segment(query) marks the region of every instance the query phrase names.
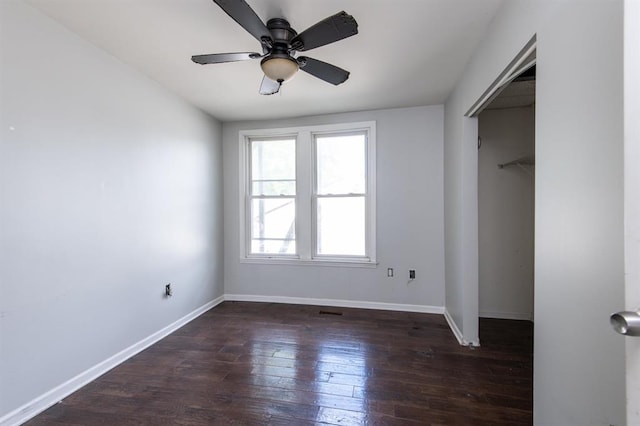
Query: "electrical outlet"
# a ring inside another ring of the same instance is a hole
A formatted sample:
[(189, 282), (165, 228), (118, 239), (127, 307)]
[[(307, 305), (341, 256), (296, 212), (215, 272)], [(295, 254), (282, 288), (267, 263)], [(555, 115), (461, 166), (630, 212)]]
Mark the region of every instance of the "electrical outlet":
[(393, 268), (388, 268), (387, 271), (387, 275), (388, 277), (392, 277), (394, 276), (394, 272)]
[(412, 269), (410, 269), (409, 272), (409, 278), (410, 280), (414, 280), (416, 277), (416, 271)]
[(171, 283), (165, 285), (165, 295), (166, 297), (170, 297), (172, 296), (172, 292)]

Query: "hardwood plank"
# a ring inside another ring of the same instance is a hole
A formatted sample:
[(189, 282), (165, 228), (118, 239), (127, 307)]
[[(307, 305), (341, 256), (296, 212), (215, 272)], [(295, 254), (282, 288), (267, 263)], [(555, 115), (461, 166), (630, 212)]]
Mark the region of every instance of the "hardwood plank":
[(530, 322), (480, 319), (482, 347), (473, 349), (459, 346), (441, 315), (268, 303), (224, 302), (29, 421), (26, 425), (205, 425), (220, 424), (265, 425), (309, 425), (313, 424), (344, 425), (527, 425), (532, 423), (533, 365), (533, 327)]

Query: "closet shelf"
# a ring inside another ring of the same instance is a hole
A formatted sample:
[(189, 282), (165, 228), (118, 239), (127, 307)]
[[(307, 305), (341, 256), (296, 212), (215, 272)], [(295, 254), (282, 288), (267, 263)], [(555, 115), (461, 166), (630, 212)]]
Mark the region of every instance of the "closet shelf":
[(498, 168), (502, 169), (506, 167), (513, 166), (533, 166), (535, 165), (535, 161), (534, 157), (523, 157), (506, 163), (498, 164)]

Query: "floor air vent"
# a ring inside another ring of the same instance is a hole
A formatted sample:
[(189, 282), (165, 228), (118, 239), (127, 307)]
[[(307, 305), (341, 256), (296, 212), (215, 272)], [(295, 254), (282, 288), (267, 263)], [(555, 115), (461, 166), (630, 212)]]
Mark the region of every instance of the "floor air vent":
[(328, 315), (341, 316), (343, 315), (342, 312), (330, 311), (326, 311), (322, 310), (318, 312), (320, 313), (318, 314), (323, 315)]

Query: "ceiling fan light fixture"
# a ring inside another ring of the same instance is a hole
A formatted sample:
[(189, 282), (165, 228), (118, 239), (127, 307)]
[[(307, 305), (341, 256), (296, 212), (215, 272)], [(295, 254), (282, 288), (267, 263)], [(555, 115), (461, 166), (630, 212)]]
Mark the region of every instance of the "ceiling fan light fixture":
[(201, 65), (252, 60), (261, 58), (261, 68), (264, 74), (259, 91), (263, 96), (278, 93), (283, 83), (294, 77), (298, 70), (336, 86), (345, 82), (349, 77), (349, 72), (332, 64), (304, 56), (294, 57), (299, 52), (304, 52), (342, 40), (358, 33), (358, 25), (355, 19), (343, 10), (320, 21), (298, 34), (285, 19), (276, 17), (268, 20), (266, 25), (247, 2), (247, 0), (213, 0), (222, 10), (260, 43), (262, 53), (252, 52), (242, 52), (195, 55), (190, 58), (193, 62)]
[(299, 68), (298, 64), (294, 59), (287, 55), (273, 55), (273, 54), (261, 60), (261, 67), (265, 75), (271, 80), (282, 83), (291, 79), (297, 72)]

